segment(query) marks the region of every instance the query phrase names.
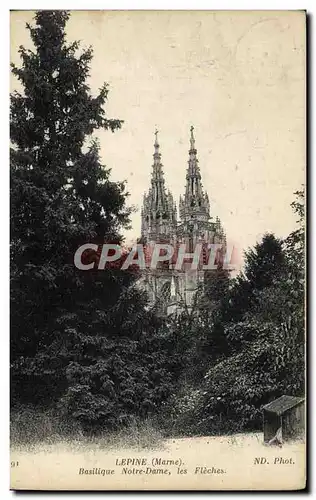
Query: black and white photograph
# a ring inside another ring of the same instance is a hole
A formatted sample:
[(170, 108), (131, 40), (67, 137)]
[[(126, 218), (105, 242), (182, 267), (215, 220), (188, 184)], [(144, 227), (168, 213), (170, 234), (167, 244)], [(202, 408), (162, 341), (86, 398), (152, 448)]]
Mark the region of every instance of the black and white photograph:
[(306, 486), (306, 307), (306, 11), (300, 10), (12, 10), (10, 15), (10, 452), (11, 490), (80, 491), (256, 491), (303, 490)]

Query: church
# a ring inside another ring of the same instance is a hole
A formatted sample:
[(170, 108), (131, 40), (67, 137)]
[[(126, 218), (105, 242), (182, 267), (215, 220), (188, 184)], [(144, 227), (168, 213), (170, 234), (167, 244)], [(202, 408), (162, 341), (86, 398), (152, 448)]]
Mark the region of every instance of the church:
[[(185, 193), (180, 197), (178, 209), (171, 191), (166, 188), (157, 130), (155, 135), (154, 151), (150, 185), (148, 192), (144, 194), (141, 212), (141, 240), (148, 248), (156, 243), (167, 243), (176, 248), (184, 244), (188, 253), (194, 252), (195, 245), (199, 244), (203, 246), (202, 261), (209, 244), (226, 245), (226, 238), (219, 218), (211, 216), (209, 196), (203, 188), (194, 135), (194, 126), (190, 130), (190, 144), (188, 162), (185, 178)], [(156, 305), (161, 314), (174, 314), (186, 309), (190, 311), (194, 308), (197, 292), (203, 286), (206, 274), (200, 264), (195, 271), (191, 269), (190, 263), (183, 262), (181, 269), (176, 269), (174, 260), (170, 259), (168, 263), (164, 262), (156, 269), (147, 269), (142, 279), (142, 283), (148, 293), (151, 303)]]

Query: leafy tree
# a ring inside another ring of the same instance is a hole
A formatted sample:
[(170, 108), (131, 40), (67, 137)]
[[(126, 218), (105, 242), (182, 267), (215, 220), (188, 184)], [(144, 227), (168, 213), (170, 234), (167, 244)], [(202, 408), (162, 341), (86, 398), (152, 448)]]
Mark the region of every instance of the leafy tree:
[(97, 432), (105, 428), (115, 429), (141, 419), (156, 415), (173, 390), (174, 382), (174, 363), (170, 347), (171, 343), (169, 336), (163, 334), (162, 320), (157, 318), (150, 309), (145, 309), (146, 303), (143, 292), (129, 286), (120, 296), (117, 302), (103, 313), (103, 327), (101, 333), (96, 335), (92, 328), (87, 330), (87, 326), (77, 320), (73, 328), (67, 331), (68, 339), (66, 375), (68, 382), (68, 386), (59, 403), (63, 414), (76, 420), (84, 431)]
[(95, 268), (90, 271), (80, 271), (74, 265), (74, 253), (83, 243), (122, 243), (121, 229), (128, 226), (130, 210), (126, 206), (125, 184), (110, 180), (110, 170), (101, 163), (98, 143), (94, 140), (89, 141), (94, 131), (101, 128), (113, 131), (121, 127), (122, 121), (107, 118), (105, 109), (109, 88), (104, 84), (96, 97), (92, 96), (87, 82), (92, 55), (92, 49), (82, 50), (78, 42), (66, 43), (65, 29), (69, 14), (63, 11), (40, 11), (35, 16), (35, 26), (26, 25), (34, 45), (33, 51), (20, 47), (21, 67), (12, 66), (12, 71), (24, 89), (11, 95), (11, 319), (12, 400), (16, 402), (46, 405), (58, 403), (68, 417), (75, 419), (86, 429), (117, 425), (130, 416), (142, 416), (156, 410), (170, 389), (170, 375), (165, 357), (169, 347), (164, 348), (165, 340), (157, 337), (157, 321), (151, 312), (145, 312), (146, 298), (133, 285), (138, 277), (134, 270), (124, 271), (114, 266), (98, 270), (100, 251), (91, 255), (87, 251), (83, 257), (85, 263), (95, 261)]
[(256, 244), (253, 248), (245, 252), (245, 256), (244, 271), (239, 274), (233, 281), (231, 285), (227, 300), (224, 305), (222, 319), (224, 323), (229, 321), (237, 322), (243, 319), (244, 314), (256, 304), (257, 300), (257, 294), (263, 289), (271, 284), (282, 271), (285, 259), (282, 241), (271, 234), (266, 233), (261, 242)]
[[(291, 205), (299, 216), (299, 227), (283, 241), (278, 240), (272, 235), (265, 236), (262, 242), (246, 253), (245, 272), (236, 279), (229, 293), (230, 305), (241, 307), (242, 314), (227, 314), (227, 308), (221, 316), (226, 337), (230, 345), (230, 352), (209, 365), (202, 388), (191, 392), (187, 412), (180, 412), (181, 421), (187, 425), (188, 432), (203, 434), (261, 428), (262, 418), (261, 407), (282, 394), (301, 395), (304, 391), (304, 322), (305, 318), (304, 301), (304, 248), (305, 244), (303, 192), (297, 192), (298, 200)], [(245, 295), (240, 298), (235, 294), (239, 291)]]

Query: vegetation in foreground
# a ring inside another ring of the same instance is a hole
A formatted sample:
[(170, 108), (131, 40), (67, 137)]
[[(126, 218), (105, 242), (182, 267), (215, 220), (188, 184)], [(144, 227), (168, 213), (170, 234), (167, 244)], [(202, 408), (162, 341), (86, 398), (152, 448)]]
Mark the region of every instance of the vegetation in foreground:
[(304, 388), (304, 308), (305, 278), (304, 255), (304, 191), (297, 192), (292, 207), (298, 217), (298, 228), (283, 240), (270, 233), (245, 254), (244, 271), (233, 280), (221, 267), (210, 279), (204, 295), (190, 314), (186, 312), (176, 318), (160, 318), (148, 307), (147, 298), (135, 286), (138, 277), (133, 271), (80, 271), (73, 266), (73, 256), (76, 249), (85, 242), (122, 242), (122, 231), (130, 224), (125, 183), (111, 181), (111, 170), (101, 163), (99, 147), (92, 133), (101, 128), (114, 132), (122, 126), (122, 120), (107, 118), (108, 85), (104, 85), (97, 96), (92, 96), (88, 84), (92, 50), (83, 50), (77, 42), (67, 43), (65, 32), (69, 14), (63, 11), (39, 11), (35, 17), (35, 25), (27, 27), (34, 45), (32, 52), (20, 47), (21, 67), (12, 66), (12, 71), (24, 89), (11, 95), (11, 370), (12, 442), (18, 444), (59, 438), (80, 439), (126, 433), (136, 438), (148, 427), (150, 436), (209, 435), (261, 428), (261, 406), (282, 394), (302, 395)]

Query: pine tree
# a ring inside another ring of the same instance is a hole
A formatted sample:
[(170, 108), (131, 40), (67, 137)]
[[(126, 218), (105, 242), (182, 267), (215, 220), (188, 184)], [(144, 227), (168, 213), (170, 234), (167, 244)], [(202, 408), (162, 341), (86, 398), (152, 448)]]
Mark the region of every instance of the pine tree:
[[(11, 352), (13, 384), (13, 397), (19, 392), (26, 399), (50, 397), (47, 387), (63, 389), (61, 358), (54, 354), (53, 343), (57, 351), (64, 341), (64, 328), (59, 326), (81, 308), (81, 315), (86, 314), (86, 321), (93, 322), (91, 311), (114, 301), (120, 292), (123, 284), (127, 285), (132, 277), (127, 273), (113, 276), (109, 273), (78, 271), (73, 264), (75, 250), (82, 244), (89, 242), (99, 243), (121, 241), (120, 229), (129, 223), (129, 210), (126, 206), (125, 184), (110, 181), (110, 171), (100, 163), (98, 144), (94, 141), (88, 142), (95, 130), (101, 128), (114, 131), (121, 127), (122, 121), (109, 119), (104, 109), (108, 95), (108, 88), (105, 83), (97, 96), (92, 96), (87, 82), (93, 50), (82, 50), (78, 42), (66, 43), (65, 28), (69, 13), (62, 11), (40, 11), (35, 16), (35, 25), (27, 27), (34, 45), (33, 51), (20, 46), (21, 68), (12, 64), (12, 71), (22, 85), (23, 91), (11, 94), (11, 308), (11, 331), (12, 347)], [(42, 352), (42, 358), (33, 361)]]
[(146, 296), (134, 285), (139, 277), (135, 269), (121, 271), (120, 264), (97, 270), (100, 252), (84, 254), (85, 263), (94, 262), (96, 267), (89, 271), (78, 270), (74, 265), (74, 253), (83, 243), (122, 243), (121, 230), (129, 224), (130, 211), (127, 207), (125, 184), (111, 181), (110, 170), (101, 163), (98, 143), (91, 136), (99, 128), (115, 131), (120, 128), (122, 121), (108, 119), (104, 110), (108, 95), (107, 84), (103, 86), (96, 97), (92, 96), (87, 82), (93, 50), (82, 50), (77, 42), (67, 44), (64, 31), (70, 14), (62, 11), (42, 11), (35, 14), (35, 27), (27, 26), (34, 44), (33, 52), (20, 47), (21, 67), (12, 66), (12, 70), (23, 86), (23, 92), (14, 92), (11, 98), (11, 325), (12, 403), (33, 403), (42, 407), (53, 406), (88, 432), (117, 427), (156, 413), (173, 388), (172, 372), (174, 363), (170, 351), (170, 336), (160, 333), (161, 323), (147, 306)]

